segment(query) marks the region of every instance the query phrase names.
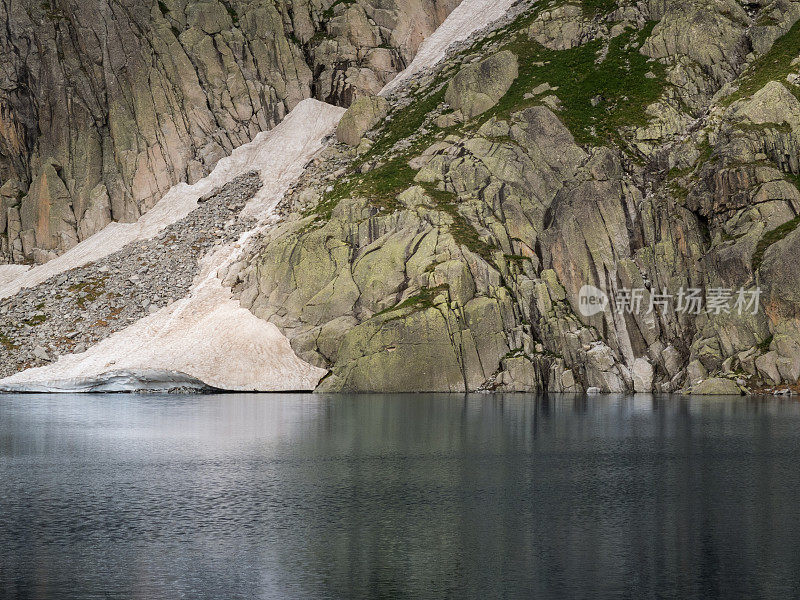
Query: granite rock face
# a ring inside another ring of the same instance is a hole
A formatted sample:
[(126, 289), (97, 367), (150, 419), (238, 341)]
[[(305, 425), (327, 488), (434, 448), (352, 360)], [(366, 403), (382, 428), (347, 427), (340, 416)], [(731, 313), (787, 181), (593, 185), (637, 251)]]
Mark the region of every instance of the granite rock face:
[(387, 100), (379, 96), (364, 96), (355, 100), (344, 114), (337, 128), (337, 140), (351, 146), (358, 146), (364, 134), (375, 126), (388, 114), (389, 104)]
[(0, 186), (4, 189), (0, 203), (0, 262), (43, 262), (67, 250), (113, 221), (132, 222), (153, 206), (170, 187), (181, 181), (192, 183), (208, 173), (220, 158), (277, 124), (300, 100), (311, 96), (347, 107), (357, 96), (375, 93), (412, 59), (422, 40), (444, 20), (460, 0), (389, 0), (385, 2), (317, 0), (254, 2), (250, 0), (135, 0), (84, 2), (73, 0), (22, 1), (4, 0), (0, 12)]
[[(445, 391), (662, 392), (731, 393), (797, 388), (800, 369), (800, 102), (800, 3), (786, 0), (744, 5), (727, 0), (620, 3), (520, 3), (496, 26), (455, 47), (443, 63), (416, 74), (382, 100), (373, 95), (413, 54), (418, 32), (432, 28), (453, 7), (447, 3), (385, 2), (293, 3), (283, 11), (276, 6), (269, 57), (236, 67), (260, 46), (244, 33), (247, 27), (267, 27), (269, 8), (254, 22), (232, 2), (223, 11), (164, 3), (149, 8), (146, 19), (166, 21), (164, 36), (179, 31), (170, 59), (196, 61), (187, 43), (217, 51), (229, 33), (247, 37), (221, 69), (194, 69), (199, 95), (188, 118), (170, 128), (158, 119), (182, 112), (186, 94), (152, 94), (155, 73), (119, 97), (132, 98), (146, 87), (149, 99), (108, 104), (136, 127), (90, 125), (99, 143), (99, 171), (77, 167), (76, 157), (94, 146), (73, 136), (34, 136), (24, 123), (49, 123), (21, 100), (3, 113), (2, 251), (8, 260), (47, 260), (113, 219), (134, 218), (156, 197), (157, 178), (131, 179), (131, 173), (153, 173), (153, 156), (165, 157), (166, 134), (213, 117), (213, 124), (181, 149), (212, 144), (215, 158), (280, 119), (297, 99), (308, 94), (350, 107), (336, 135), (311, 162), (277, 207), (279, 222), (254, 237), (233, 269), (219, 276), (247, 310), (280, 328), (301, 360), (328, 370), (320, 391)], [(162, 160), (174, 180), (203, 173), (217, 158), (205, 162), (193, 151)], [(169, 103), (150, 125), (139, 114), (155, 97)], [(246, 104), (230, 89), (240, 71), (248, 91)], [(69, 151), (44, 150), (44, 140), (59, 137)], [(90, 111), (95, 104), (64, 102), (58, 110)], [(224, 91), (214, 85), (212, 72), (226, 73)], [(112, 94), (108, 83), (82, 88)], [(133, 154), (117, 153), (124, 139)], [(32, 316), (14, 312), (20, 324)], [(100, 67), (88, 61), (80, 72)], [(112, 123), (101, 115), (91, 123)]]
[[(392, 97), (389, 117), (361, 137), (359, 151), (336, 146), (286, 200), (287, 221), (264, 236), (234, 286), (244, 305), (286, 332), (299, 356), (330, 371), (321, 390), (521, 390), (635, 392), (693, 390), (730, 393), (796, 383), (800, 374), (800, 328), (796, 260), (800, 203), (798, 156), (800, 53), (797, 3), (778, 2), (744, 11), (738, 3), (671, 2), (609, 7), (605, 13), (594, 4), (536, 8), (453, 54), (446, 63)], [(608, 298), (607, 309), (589, 315), (581, 311), (581, 290), (588, 284)], [(696, 289), (703, 305), (695, 311), (684, 296)], [(720, 293), (727, 304), (715, 310), (713, 295)]]

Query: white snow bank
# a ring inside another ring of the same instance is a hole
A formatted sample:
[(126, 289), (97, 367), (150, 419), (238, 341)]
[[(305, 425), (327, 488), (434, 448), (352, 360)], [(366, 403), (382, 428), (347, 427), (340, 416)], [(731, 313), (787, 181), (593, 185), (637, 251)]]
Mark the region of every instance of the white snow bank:
[(120, 370), (107, 372), (102, 378), (86, 379), (71, 379), (47, 381), (38, 381), (28, 384), (22, 384), (12, 389), (16, 392), (57, 393), (96, 393), (142, 391), (155, 392), (165, 392), (178, 388), (195, 390), (199, 392), (214, 390), (211, 387), (196, 379), (181, 373), (166, 371), (157, 371), (153, 370), (135, 371)]
[[(220, 248), (202, 261), (200, 274), (188, 296), (110, 336), (83, 353), (62, 357), (53, 364), (23, 371), (0, 381), (0, 391), (117, 391), (173, 387), (175, 376), (221, 389), (241, 391), (281, 391), (313, 389), (326, 371), (312, 366), (296, 356), (285, 337), (276, 326), (259, 319), (233, 299), (216, 275), (219, 269), (238, 261), (248, 238), (269, 222), (272, 210), (321, 146), (324, 138), (333, 133), (344, 110), (315, 100), (306, 100), (297, 106), (279, 126), (267, 133), (259, 134), (254, 142), (238, 149), (207, 178), (194, 186), (181, 186), (178, 192), (171, 191), (145, 218), (159, 207), (165, 225), (180, 218), (192, 209), (201, 195), (239, 175), (254, 169), (260, 172), (264, 186), (244, 209), (263, 223), (254, 230), (246, 233), (236, 243)], [(110, 242), (104, 239), (81, 256), (108, 253)], [(151, 237), (162, 228), (148, 225), (137, 229)], [(162, 381), (155, 381), (153, 373), (160, 374)]]
[(412, 63), (381, 90), (380, 95), (386, 95), (398, 87), (401, 83), (410, 79), (416, 74), (425, 69), (432, 67), (444, 58), (449, 47), (453, 44), (466, 39), (475, 32), (487, 26), (504, 15), (513, 4), (515, 0), (463, 0), (459, 6), (455, 8), (441, 26), (422, 43)]
[(23, 265), (9, 264), (11, 265), (0, 265), (0, 288), (20, 277), (24, 273), (29, 270), (30, 267)]
[(276, 326), (256, 317), (230, 296), (230, 291), (222, 286), (216, 275), (217, 265), (228, 261), (226, 249), (222, 249), (204, 266), (201, 282), (188, 296), (112, 335), (83, 353), (61, 357), (56, 363), (23, 371), (0, 381), (0, 391), (132, 391), (136, 390), (207, 386), (234, 391), (289, 391), (314, 389), (326, 372), (303, 361), (295, 355), (287, 339)]
[(113, 223), (57, 258), (27, 271), (10, 280), (3, 280), (0, 273), (0, 299), (16, 294), (22, 287), (33, 287), (56, 275), (98, 260), (115, 252), (132, 242), (149, 239), (171, 224), (181, 219), (197, 207), (197, 200), (210, 191), (251, 170), (261, 170), (264, 186), (246, 209), (249, 215), (259, 217), (258, 212), (266, 213), (280, 198), (275, 196), (297, 177), (313, 153), (319, 149), (322, 138), (331, 133), (341, 116), (343, 110), (312, 99), (307, 99), (297, 105), (281, 123), (270, 131), (259, 133), (253, 141), (234, 150), (231, 155), (220, 160), (209, 175), (191, 186), (184, 183), (177, 184), (150, 210), (135, 223)]

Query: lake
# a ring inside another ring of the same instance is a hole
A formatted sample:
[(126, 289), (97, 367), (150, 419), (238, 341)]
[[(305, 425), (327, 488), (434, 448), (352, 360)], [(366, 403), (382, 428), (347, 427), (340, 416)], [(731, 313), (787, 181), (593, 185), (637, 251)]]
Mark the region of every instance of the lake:
[(5, 598), (554, 598), (780, 598), (800, 595), (800, 402), (789, 399), (701, 398), (657, 396), (391, 395), (234, 394), (199, 396), (133, 395), (0, 395), (0, 597)]

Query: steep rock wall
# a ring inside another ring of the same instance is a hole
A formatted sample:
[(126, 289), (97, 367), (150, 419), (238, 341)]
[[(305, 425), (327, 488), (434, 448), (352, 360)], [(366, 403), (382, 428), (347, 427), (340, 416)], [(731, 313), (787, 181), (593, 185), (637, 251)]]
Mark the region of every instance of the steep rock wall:
[(293, 2), (237, 0), (104, 0), (99, 2), (3, 0), (0, 10), (0, 217), (0, 262), (46, 262), (114, 221), (133, 222), (179, 181), (193, 183), (209, 172), (220, 158), (274, 126), (301, 100), (311, 96), (346, 107), (359, 94), (376, 92), (412, 59), (421, 41), (443, 21), (459, 0), (392, 0), (388, 2), (315, 0)]
[[(287, 333), (301, 358), (331, 370), (322, 390), (467, 390), (484, 389), (578, 391), (596, 387), (603, 391), (754, 390), (798, 384), (800, 351), (795, 259), (800, 211), (797, 156), (800, 127), (800, 15), (797, 2), (776, 2), (742, 9), (737, 3), (719, 2), (710, 7), (686, 1), (599, 7), (592, 3), (541, 6), (461, 51), (393, 96), (393, 112), (353, 148), (339, 148), (351, 165), (321, 160), (319, 170), (287, 200), (292, 218), (266, 236), (234, 283), (243, 304)], [(520, 62), (517, 78), (505, 94), (474, 118), (457, 109), (460, 95), (482, 94), (492, 82), (479, 80), (481, 60), (512, 51)], [(606, 310), (585, 316), (579, 307), (582, 286), (596, 287), (610, 300)], [(697, 290), (704, 303), (699, 310), (678, 310), (681, 294)], [(720, 292), (728, 295), (728, 309), (714, 310), (707, 299)], [(470, 91), (453, 86), (460, 73), (476, 78)], [(760, 292), (753, 306), (734, 309), (740, 290), (745, 300)], [(640, 290), (636, 306), (625, 306), (626, 292)], [(649, 307), (666, 293), (668, 308)]]

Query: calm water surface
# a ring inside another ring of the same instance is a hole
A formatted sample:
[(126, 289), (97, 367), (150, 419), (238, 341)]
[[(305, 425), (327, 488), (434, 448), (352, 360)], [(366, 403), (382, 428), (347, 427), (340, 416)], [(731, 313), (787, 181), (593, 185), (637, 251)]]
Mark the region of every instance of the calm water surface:
[(782, 598), (800, 595), (800, 403), (790, 400), (702, 399), (640, 397), (579, 399), (525, 395), (320, 396), (291, 394), (203, 396), (0, 396), (0, 597), (5, 598), (669, 598)]

